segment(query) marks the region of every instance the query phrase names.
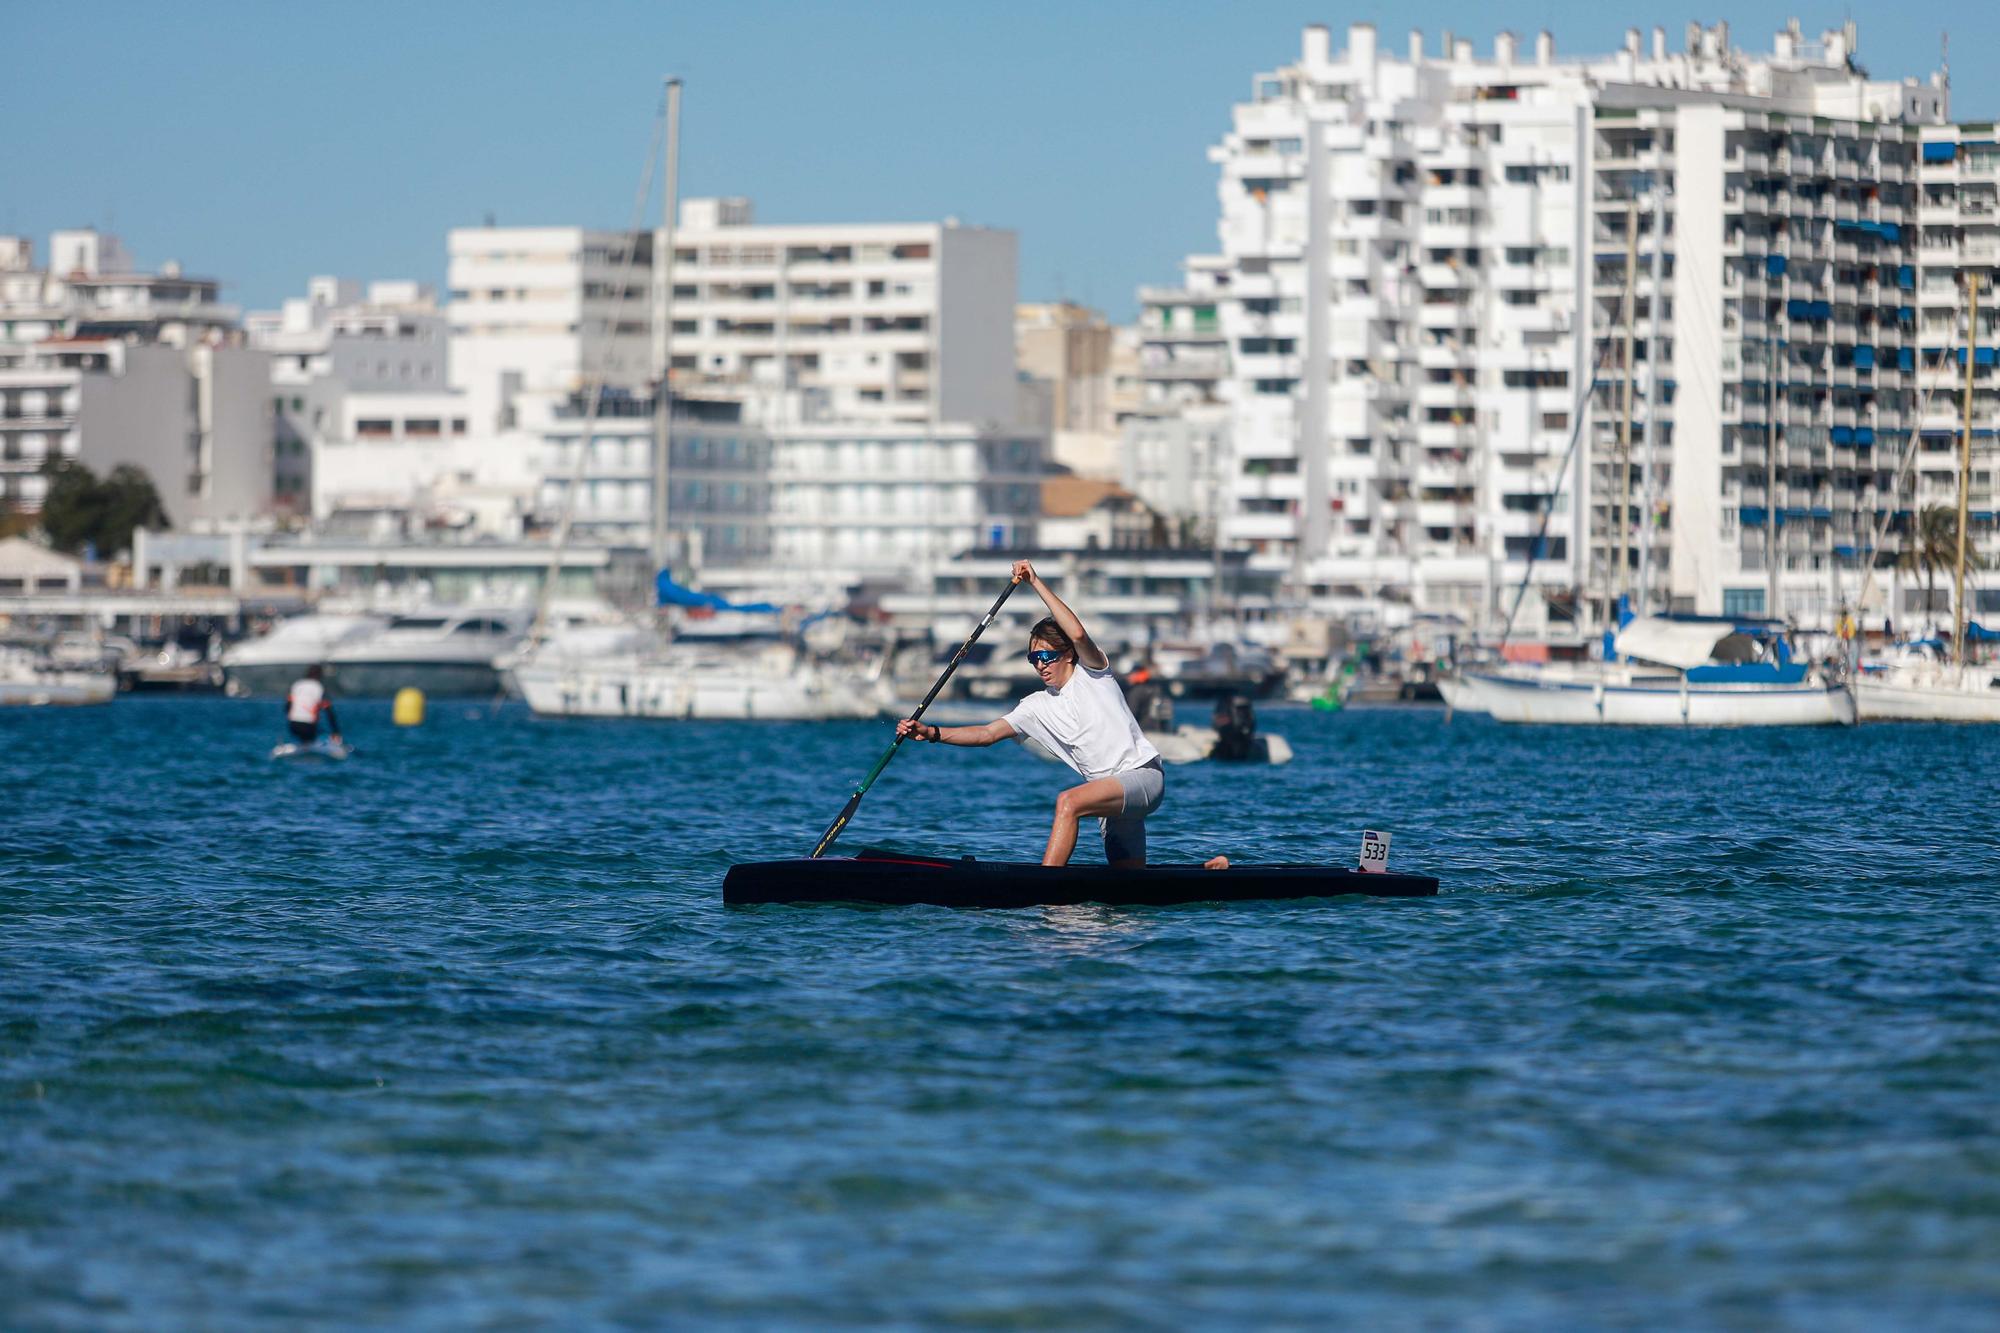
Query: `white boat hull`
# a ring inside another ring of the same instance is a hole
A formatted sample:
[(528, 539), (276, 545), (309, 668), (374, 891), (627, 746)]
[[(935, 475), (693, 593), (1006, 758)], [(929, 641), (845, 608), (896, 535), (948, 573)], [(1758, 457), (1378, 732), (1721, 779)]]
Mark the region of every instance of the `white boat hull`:
[[(1147, 731), (1143, 734), (1154, 746), (1164, 763), (1176, 765), (1210, 760), (1219, 737), (1214, 729), (1184, 724), (1173, 731)], [(1246, 763), (1280, 765), (1289, 763), (1295, 754), (1283, 736), (1259, 732), (1253, 738), (1251, 756)], [(1063, 762), (1054, 751), (1029, 736), (1019, 739), (1024, 749), (1038, 758), (1057, 763)]]
[(1486, 711), (1473, 687), (1456, 675), (1442, 675), (1436, 682), (1443, 700), (1449, 709), (1456, 712), (1482, 712)]
[(808, 721), (886, 717), (890, 702), (874, 683), (812, 673), (778, 676), (757, 674), (748, 670), (690, 670), (669, 665), (600, 666), (514, 666), (510, 678), (533, 712), (540, 716), (693, 720)]
[(1721, 727), (1843, 725), (1856, 721), (1854, 698), (1845, 687), (1812, 682), (1789, 685), (1686, 682), (1666, 675), (1629, 681), (1575, 679), (1545, 680), (1469, 672), (1457, 679), (1463, 701), (1452, 705), (1470, 712), (1486, 712), (1501, 722), (1534, 724)]
[(2000, 690), (1989, 683), (1992, 672), (1980, 669), (1963, 685), (1949, 679), (1923, 680), (1876, 680), (1864, 675), (1854, 686), (1861, 721), (1922, 721), (1964, 723), (2000, 723)]
[(115, 679), (105, 673), (64, 672), (41, 673), (33, 677), (0, 679), (0, 706), (75, 706), (107, 704), (114, 696), (116, 685)]

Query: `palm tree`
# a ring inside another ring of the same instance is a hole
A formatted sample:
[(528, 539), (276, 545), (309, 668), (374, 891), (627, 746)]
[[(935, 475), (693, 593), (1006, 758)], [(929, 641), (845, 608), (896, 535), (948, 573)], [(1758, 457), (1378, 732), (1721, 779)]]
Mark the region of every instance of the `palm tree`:
[[(1934, 607), (1934, 578), (1937, 571), (1955, 569), (1958, 551), (1958, 526), (1955, 506), (1939, 504), (1925, 507), (1917, 516), (1913, 542), (1906, 541), (1897, 561), (1898, 569), (1922, 573), (1925, 587), (1925, 609), (1927, 616)], [(1985, 562), (1968, 542), (1966, 557), (1968, 571), (1985, 568)]]

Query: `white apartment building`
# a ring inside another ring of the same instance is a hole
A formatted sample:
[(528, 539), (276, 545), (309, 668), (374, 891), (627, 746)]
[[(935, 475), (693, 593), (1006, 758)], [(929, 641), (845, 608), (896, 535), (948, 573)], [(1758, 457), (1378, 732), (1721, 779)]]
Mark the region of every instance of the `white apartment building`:
[(657, 374), (651, 349), (653, 232), (628, 233), (572, 227), (481, 227), (452, 229), (448, 237), (450, 384), (467, 394), (475, 432), (485, 433), (510, 426), (515, 396), (524, 393), (573, 393), (596, 381), (632, 391), (645, 391)]
[[(323, 443), (347, 438), (340, 434), (344, 400), (349, 393), (441, 393), (448, 385), (448, 324), (429, 285), (403, 280), (361, 283), (326, 275), (309, 279), (306, 296), (287, 299), (278, 311), (253, 312), (244, 318), (248, 344), (271, 355), (277, 506), (284, 510), (326, 512), (313, 499), (312, 462)], [(462, 401), (438, 415), (463, 421), (470, 409)]]
[(1017, 262), (1014, 232), (956, 223), (758, 225), (747, 199), (691, 199), (683, 202), (674, 239), (671, 305), (673, 384), (680, 395), (738, 401), (760, 416), (767, 401), (799, 401), (808, 420), (914, 424), (948, 421), (1006, 430), (1015, 420), (1013, 325)]
[[(683, 400), (673, 426), (668, 478), (668, 526), (676, 542), (676, 563), (722, 585), (811, 584), (840, 587), (910, 575), (924, 561), (943, 561), (964, 550), (1034, 541), (1043, 453), (1041, 438), (959, 424), (751, 422), (734, 403)], [(581, 540), (642, 545), (649, 541), (655, 432), (650, 399), (616, 395), (599, 404), (588, 454), (579, 460), (588, 405), (579, 397), (523, 406), (522, 430), (539, 441), (537, 514), (544, 525), (557, 521), (574, 482), (573, 530)]]
[(1218, 312), (1231, 275), (1229, 262), (1221, 256), (1192, 256), (1184, 263), (1184, 284), (1174, 288), (1142, 287), (1139, 293), (1142, 310), (1137, 332), (1140, 390), (1138, 406), (1122, 425), (1120, 456), (1123, 484), (1157, 512), (1172, 519), (1191, 522), (1212, 535), (1219, 518), (1221, 470), (1227, 458), (1229, 411), (1220, 389), (1229, 372), (1230, 356)]
[[(1258, 77), (1219, 147), (1222, 252), (1228, 269), (1217, 315), (1232, 361), (1219, 392), (1230, 412), (1223, 537), (1266, 567), (1284, 567), (1329, 611), (1401, 604), (1494, 625), (1524, 577), (1534, 584), (1521, 624), (1532, 632), (1569, 633), (1646, 574), (1649, 605), (1714, 613), (1771, 608), (1764, 548), (1741, 535), (1760, 510), (1747, 483), (1745, 412), (1768, 380), (1785, 384), (1779, 413), (1767, 421), (1792, 463), (1765, 509), (1805, 511), (1778, 553), (1777, 600), (1804, 614), (1833, 598), (1837, 562), (1860, 557), (1827, 492), (1844, 485), (1866, 511), (1878, 478), (1852, 444), (1863, 417), (1894, 429), (1905, 387), (1875, 352), (1898, 341), (1874, 332), (1898, 321), (1909, 178), (1923, 126), (1946, 119), (1943, 80), (1870, 80), (1855, 63), (1852, 25), (1809, 44), (1793, 24), (1764, 56), (1733, 49), (1726, 26), (1689, 28), (1684, 50), (1670, 52), (1662, 29), (1610, 56), (1560, 61), (1546, 32), (1528, 50), (1503, 33), (1487, 59), (1453, 36), (1432, 52), (1414, 32), (1405, 58), (1383, 51), (1371, 25), (1355, 25), (1338, 55), (1325, 28), (1307, 28), (1299, 61)], [(1624, 428), (1623, 299), (1631, 200), (1639, 200), (1633, 426)], [(1562, 470), (1579, 408), (1589, 414), (1584, 451)], [(1764, 348), (1802, 372), (1765, 375)], [(1663, 199), (1656, 247), (1652, 201)], [(1546, 541), (1535, 545), (1552, 494)]]
[[(1917, 215), (1911, 279), (1916, 316), (1913, 359), (1915, 368), (1904, 370), (1908, 419), (1919, 424), (1915, 487), (1898, 498), (1897, 520), (1933, 505), (1956, 506), (1968, 347), (1971, 351), (1971, 456), (1967, 530), (1988, 571), (2000, 567), (2000, 487), (1995, 487), (2000, 426), (2000, 268), (2000, 128), (1990, 122), (1927, 126), (1913, 168)], [(1899, 625), (1950, 624), (1950, 571), (1938, 571), (1933, 592), (1926, 594), (1922, 577), (1907, 573), (1893, 580), (1894, 602), (1885, 610)], [(1991, 629), (2000, 615), (2000, 590), (1969, 588), (1967, 613)], [(1976, 331), (1968, 327), (1967, 275), (1979, 279), (1979, 315)]]
[(315, 433), (311, 513), (322, 522), (338, 515), (379, 514), (393, 517), (392, 527), (412, 526), (518, 542), (531, 522), (540, 459), (535, 438), (526, 431), (477, 434), (471, 430), (466, 395), (440, 388), (426, 392), (395, 390), (352, 391), (338, 397), (332, 418)]
[(218, 301), (219, 281), (183, 275), (178, 263), (169, 260), (154, 274), (139, 272), (117, 238), (88, 228), (51, 232), (48, 267), (36, 267), (32, 242), (22, 237), (0, 236), (0, 344), (29, 344), (50, 338), (108, 338), (185, 347), (201, 343), (240, 343), (239, 310)]

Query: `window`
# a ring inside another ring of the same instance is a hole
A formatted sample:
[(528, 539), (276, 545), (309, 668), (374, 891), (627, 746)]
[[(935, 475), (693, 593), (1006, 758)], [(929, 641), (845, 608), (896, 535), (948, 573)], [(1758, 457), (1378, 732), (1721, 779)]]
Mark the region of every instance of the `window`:
[(1729, 617), (1762, 617), (1765, 613), (1765, 590), (1761, 588), (1737, 588), (1723, 590), (1723, 615)]

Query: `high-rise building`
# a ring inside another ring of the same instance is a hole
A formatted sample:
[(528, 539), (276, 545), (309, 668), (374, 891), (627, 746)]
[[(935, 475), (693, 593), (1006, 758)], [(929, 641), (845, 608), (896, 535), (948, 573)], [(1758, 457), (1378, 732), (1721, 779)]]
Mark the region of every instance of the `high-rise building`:
[(646, 390), (658, 372), (652, 363), (651, 292), (654, 239), (650, 230), (632, 234), (575, 227), (482, 227), (453, 229), (448, 236), (448, 265), (451, 386), (467, 392), (475, 433), (511, 426), (514, 397), (521, 393), (572, 393), (596, 382), (633, 391)]
[[(1306, 28), (1300, 60), (1259, 77), (1218, 147), (1223, 277), (1216, 318), (1230, 351), (1223, 537), (1330, 611), (1403, 606), (1494, 624), (1526, 580), (1522, 625), (1536, 632), (1580, 631), (1628, 591), (1655, 609), (1818, 616), (1858, 589), (1864, 519), (1883, 507), (1884, 450), (1863, 451), (1904, 429), (1916, 385), (1906, 381), (1920, 145), (1949, 112), (1944, 79), (1873, 80), (1856, 63), (1852, 24), (1809, 43), (1793, 24), (1764, 56), (1734, 49), (1726, 25), (1689, 27), (1682, 51), (1633, 30), (1613, 55), (1560, 61), (1546, 32), (1528, 50), (1503, 33), (1487, 58), (1449, 35), (1439, 51), (1412, 33), (1406, 58), (1387, 53), (1364, 23), (1337, 54), (1324, 27)], [(1786, 522), (1777, 550), (1749, 528)]]
[(808, 420), (918, 424), (949, 420), (1005, 430), (1015, 423), (1013, 316), (1016, 288), (1016, 240), (1012, 231), (941, 223), (759, 225), (746, 199), (684, 200), (673, 242), (671, 358), (675, 391), (684, 396), (736, 400), (760, 418), (769, 404)]
[(1123, 422), (1120, 457), (1124, 485), (1160, 514), (1212, 537), (1219, 514), (1220, 483), (1227, 452), (1229, 409), (1219, 392), (1231, 363), (1218, 312), (1230, 278), (1230, 266), (1222, 256), (1195, 256), (1186, 261), (1182, 286), (1140, 288), (1141, 315), (1137, 329), (1140, 393), (1135, 411)]

